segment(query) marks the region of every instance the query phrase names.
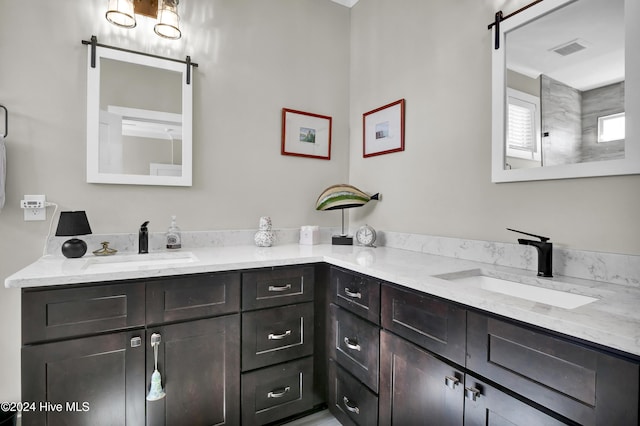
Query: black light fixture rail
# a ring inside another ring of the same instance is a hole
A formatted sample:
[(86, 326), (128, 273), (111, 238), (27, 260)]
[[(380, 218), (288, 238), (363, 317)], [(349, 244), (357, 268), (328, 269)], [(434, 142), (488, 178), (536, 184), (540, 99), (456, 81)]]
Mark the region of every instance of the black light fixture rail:
[(490, 31), (494, 25), (496, 28), (494, 33), (495, 35), (494, 49), (497, 50), (501, 47), (499, 42), (500, 38), (500, 24), (502, 21), (507, 19), (543, 1), (544, 0), (535, 0), (529, 4), (505, 16), (504, 16), (502, 11), (496, 12), (494, 21), (487, 26)]
[(197, 63), (192, 62), (190, 56), (186, 56), (186, 59), (184, 60), (175, 59), (151, 54), (117, 47), (103, 44), (97, 42), (97, 37), (94, 35), (92, 35), (90, 40), (82, 40), (82, 44), (87, 45), (91, 45), (91, 67), (95, 69), (96, 63), (96, 48), (97, 46), (121, 51), (138, 54), (155, 58), (173, 61), (174, 62), (183, 63), (187, 65), (186, 72), (186, 83), (190, 85), (191, 75), (191, 67), (198, 67)]

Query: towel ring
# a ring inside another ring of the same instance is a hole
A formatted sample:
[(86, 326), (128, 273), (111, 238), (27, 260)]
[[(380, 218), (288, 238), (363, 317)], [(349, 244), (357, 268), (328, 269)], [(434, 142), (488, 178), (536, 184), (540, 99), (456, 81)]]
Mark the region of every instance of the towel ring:
[(8, 134), (8, 111), (6, 107), (2, 105), (0, 105), (0, 108), (4, 110), (5, 120), (5, 124), (3, 138), (6, 138)]

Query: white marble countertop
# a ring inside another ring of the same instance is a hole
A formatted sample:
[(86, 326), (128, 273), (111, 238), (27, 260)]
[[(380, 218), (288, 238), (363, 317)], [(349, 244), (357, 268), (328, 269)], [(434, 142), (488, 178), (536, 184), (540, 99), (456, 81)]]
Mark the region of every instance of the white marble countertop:
[[(640, 357), (640, 288), (567, 277), (539, 278), (531, 271), (393, 248), (371, 248), (348, 246), (286, 244), (267, 248), (240, 246), (188, 249), (170, 253), (159, 251), (146, 255), (128, 254), (105, 257), (86, 256), (79, 259), (69, 259), (59, 256), (46, 256), (5, 279), (5, 286), (25, 288), (143, 278), (299, 264), (325, 262), (486, 311), (592, 342)], [(572, 309), (567, 309), (463, 285), (438, 277), (444, 274), (451, 274), (480, 269), (483, 273), (528, 284), (598, 298), (595, 302)]]

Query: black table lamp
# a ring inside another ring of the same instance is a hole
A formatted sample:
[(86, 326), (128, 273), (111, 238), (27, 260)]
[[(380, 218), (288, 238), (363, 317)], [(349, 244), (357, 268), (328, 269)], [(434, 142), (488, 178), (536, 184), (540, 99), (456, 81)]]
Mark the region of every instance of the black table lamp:
[(353, 245), (353, 237), (346, 235), (344, 225), (344, 209), (358, 207), (362, 206), (371, 200), (379, 200), (379, 193), (370, 196), (357, 188), (347, 184), (340, 184), (331, 186), (323, 191), (318, 198), (316, 202), (316, 210), (342, 210), (342, 230), (341, 234), (332, 236), (332, 245)]
[[(92, 233), (85, 211), (68, 211), (60, 213), (58, 225), (55, 236), (75, 236), (91, 234)], [(87, 245), (83, 240), (76, 238), (71, 238), (63, 243), (62, 248), (63, 255), (68, 258), (80, 258), (87, 252)]]

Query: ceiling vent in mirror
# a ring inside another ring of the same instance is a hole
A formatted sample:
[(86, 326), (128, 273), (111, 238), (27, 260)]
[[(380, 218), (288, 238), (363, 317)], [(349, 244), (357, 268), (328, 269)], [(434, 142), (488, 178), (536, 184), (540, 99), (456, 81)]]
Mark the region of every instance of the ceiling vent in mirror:
[(588, 43), (580, 39), (576, 39), (558, 46), (549, 50), (559, 54), (563, 56), (567, 56), (576, 53), (585, 49), (589, 47), (589, 43)]

